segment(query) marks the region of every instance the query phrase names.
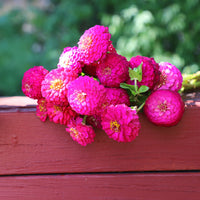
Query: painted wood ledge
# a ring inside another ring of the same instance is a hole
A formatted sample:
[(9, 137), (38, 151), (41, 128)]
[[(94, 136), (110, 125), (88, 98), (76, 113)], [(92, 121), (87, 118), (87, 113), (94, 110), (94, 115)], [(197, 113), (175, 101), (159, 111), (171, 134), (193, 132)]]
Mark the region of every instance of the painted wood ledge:
[(47, 121), (43, 123), (35, 116), (35, 107), (36, 101), (30, 99), (26, 97), (8, 97), (0, 98), (0, 174), (4, 175), (21, 174), (38, 174), (61, 173), (113, 172), (151, 171), (200, 170), (200, 93), (191, 93), (184, 96), (186, 107), (185, 112), (181, 121), (178, 125), (168, 128), (155, 126), (149, 122), (142, 113), (140, 119), (142, 127), (139, 135), (132, 143), (118, 143), (108, 138), (106, 134), (100, 130), (96, 130), (96, 135), (95, 142), (85, 147), (83, 147), (73, 141), (66, 131), (64, 126)]

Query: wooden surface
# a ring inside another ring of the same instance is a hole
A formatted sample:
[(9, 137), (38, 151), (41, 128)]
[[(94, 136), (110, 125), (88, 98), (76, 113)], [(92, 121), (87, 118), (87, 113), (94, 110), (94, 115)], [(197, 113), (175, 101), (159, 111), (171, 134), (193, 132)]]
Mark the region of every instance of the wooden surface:
[(199, 200), (200, 194), (199, 186), (200, 182), (200, 173), (161, 173), (133, 174), (129, 173), (127, 174), (107, 174), (61, 175), (32, 176), (12, 177), (3, 177), (0, 181), (0, 199), (13, 200), (19, 199), (34, 200), (69, 200), (121, 200), (170, 200)]
[(185, 112), (181, 121), (178, 125), (170, 128), (158, 127), (148, 122), (142, 113), (140, 119), (142, 127), (140, 134), (133, 142), (124, 144), (116, 142), (108, 138), (104, 131), (96, 130), (96, 135), (95, 142), (87, 147), (83, 147), (73, 141), (65, 130), (65, 126), (58, 125), (48, 121), (44, 123), (39, 120), (35, 114), (35, 106), (36, 102), (24, 97), (16, 97), (0, 98), (0, 199), (4, 200), (11, 199), (45, 199), (49, 200), (54, 199), (107, 199), (111, 200), (118, 199), (153, 199), (200, 199), (200, 96), (198, 93), (184, 95), (186, 106)]

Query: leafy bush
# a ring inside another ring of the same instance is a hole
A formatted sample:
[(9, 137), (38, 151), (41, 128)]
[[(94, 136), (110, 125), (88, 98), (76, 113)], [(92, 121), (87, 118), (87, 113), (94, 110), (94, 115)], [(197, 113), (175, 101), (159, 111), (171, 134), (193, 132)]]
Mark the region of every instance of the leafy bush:
[(77, 45), (78, 39), (85, 30), (96, 24), (101, 24), (109, 27), (114, 45), (119, 53), (129, 58), (138, 54), (146, 56), (155, 57), (156, 61), (165, 61), (172, 62), (184, 72), (191, 73), (196, 72), (199, 68), (200, 57), (198, 56), (200, 52), (200, 44), (199, 39), (200, 25), (197, 20), (200, 16), (200, 10), (198, 4), (198, 0), (188, 0), (184, 1), (178, 0), (171, 1), (171, 0), (158, 1), (152, 0), (123, 0), (125, 1), (117, 0), (75, 0), (71, 1), (59, 0), (52, 0), (47, 8), (43, 10), (31, 5), (26, 10), (22, 9), (14, 9), (7, 13), (0, 16), (0, 53), (1, 57), (0, 62), (0, 96), (18, 95), (22, 95), (21, 88), (21, 80), (25, 71), (36, 65), (42, 65), (49, 70), (55, 68), (60, 54), (64, 47)]

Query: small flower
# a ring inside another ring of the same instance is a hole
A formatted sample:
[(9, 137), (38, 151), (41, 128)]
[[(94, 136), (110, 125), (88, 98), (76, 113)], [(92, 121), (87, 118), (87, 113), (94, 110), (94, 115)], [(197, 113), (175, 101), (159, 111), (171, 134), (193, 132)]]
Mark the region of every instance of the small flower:
[(110, 87), (119, 87), (120, 85), (120, 83), (125, 82), (128, 78), (128, 70), (130, 65), (126, 58), (118, 54), (112, 53), (111, 53), (107, 55), (107, 56), (97, 67), (97, 76), (102, 84), (105, 86)]
[(92, 77), (86, 76), (80, 76), (75, 80), (70, 83), (68, 90), (68, 99), (69, 103), (74, 110), (78, 113), (82, 115), (91, 115), (95, 114), (96, 110), (98, 107), (102, 99), (102, 96), (104, 91), (104, 87), (101, 85), (100, 85), (98, 81), (93, 79)]
[(134, 140), (138, 134), (141, 126), (139, 120), (136, 110), (134, 110), (124, 104), (120, 104), (116, 105), (111, 105), (107, 108), (106, 112), (102, 118), (102, 127), (109, 137), (119, 142), (130, 142)]
[(61, 124), (63, 125), (67, 125), (71, 120), (75, 119), (78, 115), (69, 105), (67, 106), (62, 106), (56, 105), (52, 103), (48, 102), (47, 107), (47, 111), (49, 118), (49, 120), (55, 123)]
[(59, 59), (59, 63), (57, 65), (58, 68), (62, 67), (75, 71), (78, 75), (82, 70), (82, 65), (80, 61), (80, 55), (79, 51), (77, 47), (65, 47)]
[(153, 92), (147, 99), (144, 106), (144, 112), (149, 120), (153, 123), (157, 125), (164, 126), (171, 126), (175, 125), (181, 120), (184, 110), (184, 104), (179, 93), (168, 90), (158, 90), (154, 92)]
[(41, 89), (43, 97), (44, 97), (48, 100), (46, 101), (52, 102), (56, 105), (66, 105), (68, 104), (67, 95), (68, 85), (71, 81), (76, 79), (78, 75), (73, 71), (69, 70), (65, 68), (56, 68), (49, 72), (49, 73), (45, 78), (42, 83), (42, 85)]
[(25, 72), (22, 81), (22, 90), (25, 95), (29, 97), (34, 99), (38, 99), (42, 98), (41, 89), (41, 84), (43, 80), (48, 73), (49, 71), (42, 66), (34, 66), (34, 67), (29, 69), (29, 70)]
[(40, 98), (42, 99), (38, 99), (36, 109), (36, 114), (40, 119), (40, 120), (44, 122), (44, 120), (45, 122), (48, 116), (47, 111), (46, 105), (47, 107), (47, 103), (45, 98)]
[(170, 63), (166, 62), (161, 62), (160, 64), (159, 62), (160, 79), (160, 81), (155, 85), (154, 90), (163, 89), (168, 89), (172, 91), (177, 91), (181, 89), (182, 85), (183, 78), (181, 73), (179, 69), (175, 66)]
[(80, 145), (85, 146), (90, 143), (94, 142), (95, 133), (92, 127), (92, 126), (87, 125), (82, 122), (82, 118), (79, 117), (75, 120), (77, 121), (72, 121), (68, 126), (68, 128), (66, 128), (66, 131), (69, 132), (69, 133), (73, 140), (79, 143)]
[(92, 27), (84, 32), (84, 33), (80, 38), (78, 44), (78, 48), (80, 52), (81, 56), (81, 60), (86, 64), (90, 64), (104, 58), (105, 57), (108, 50), (109, 44), (110, 46), (110, 41), (111, 35), (108, 30), (108, 27), (101, 26), (99, 25), (94, 25), (96, 26)]
[[(152, 90), (157, 82), (159, 81), (159, 77), (160, 73), (159, 70), (159, 66), (155, 61), (153, 58), (150, 58), (138, 55), (139, 56), (132, 57), (130, 61), (131, 67), (132, 69), (137, 68), (142, 62), (142, 81), (137, 83), (140, 88), (141, 85), (145, 85), (147, 86)], [(134, 81), (128, 80), (128, 83), (133, 85), (135, 84)]]

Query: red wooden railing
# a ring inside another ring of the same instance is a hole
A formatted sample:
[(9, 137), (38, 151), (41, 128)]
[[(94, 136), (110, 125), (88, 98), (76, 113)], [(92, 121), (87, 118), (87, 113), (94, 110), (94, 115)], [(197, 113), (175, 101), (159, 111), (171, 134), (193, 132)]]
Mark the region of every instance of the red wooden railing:
[(178, 125), (168, 128), (158, 127), (150, 123), (142, 113), (140, 119), (142, 126), (140, 134), (133, 142), (124, 144), (116, 142), (108, 138), (104, 131), (96, 130), (97, 135), (94, 142), (86, 147), (83, 147), (73, 141), (66, 131), (64, 126), (47, 121), (43, 123), (35, 116), (35, 101), (25, 97), (18, 97), (0, 98), (0, 200), (36, 200), (57, 200), (68, 199), (73, 200), (77, 199), (90, 200), (102, 199), (115, 200), (113, 199), (126, 200), (134, 199), (143, 200), (166, 200), (170, 199), (183, 200), (200, 200), (200, 93), (194, 93), (185, 95), (186, 108), (182, 120)]

